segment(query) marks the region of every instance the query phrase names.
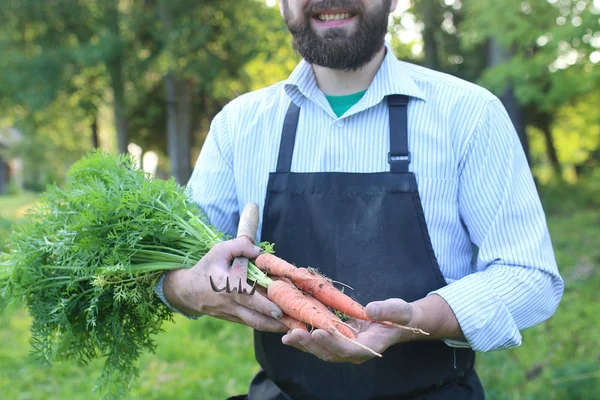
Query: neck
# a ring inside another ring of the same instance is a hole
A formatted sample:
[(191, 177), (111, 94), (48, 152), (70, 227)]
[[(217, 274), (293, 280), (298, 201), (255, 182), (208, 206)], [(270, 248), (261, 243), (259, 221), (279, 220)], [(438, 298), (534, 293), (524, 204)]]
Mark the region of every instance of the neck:
[(324, 94), (332, 96), (341, 96), (355, 93), (366, 90), (373, 80), (385, 57), (386, 51), (385, 45), (365, 66), (355, 71), (343, 70), (336, 70), (316, 65), (312, 65), (316, 80), (319, 87)]

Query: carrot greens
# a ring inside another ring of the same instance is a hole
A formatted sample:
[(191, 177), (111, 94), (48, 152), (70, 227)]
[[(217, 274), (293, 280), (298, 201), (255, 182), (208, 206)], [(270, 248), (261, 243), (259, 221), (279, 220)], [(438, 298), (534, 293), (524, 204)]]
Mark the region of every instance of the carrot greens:
[(100, 151), (95, 151), (74, 164), (69, 171), (65, 187), (52, 186), (42, 195), (38, 204), (28, 212), (25, 223), (11, 234), (8, 245), (11, 252), (3, 255), (0, 270), (0, 310), (18, 299), (24, 303), (33, 319), (30, 339), (34, 355), (47, 364), (61, 360), (72, 359), (84, 363), (100, 356), (107, 357), (99, 385), (100, 393), (111, 397), (124, 395), (137, 372), (137, 361), (142, 351), (156, 349), (152, 337), (160, 331), (162, 323), (172, 319), (172, 313), (154, 293), (154, 287), (164, 270), (191, 267), (214, 245), (225, 237), (209, 225), (204, 215), (189, 199), (189, 194), (172, 180), (155, 179), (137, 168), (130, 156), (113, 156)]

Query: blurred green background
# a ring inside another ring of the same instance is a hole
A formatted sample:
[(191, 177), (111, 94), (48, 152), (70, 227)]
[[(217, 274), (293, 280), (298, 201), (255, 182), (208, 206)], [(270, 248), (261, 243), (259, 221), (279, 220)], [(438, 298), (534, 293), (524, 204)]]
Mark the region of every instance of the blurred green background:
[[(215, 113), (236, 95), (285, 79), (297, 61), (275, 0), (198, 1), (194, 0), (2, 0), (0, 12), (0, 237), (2, 241), (48, 183), (61, 182), (68, 167), (93, 147), (135, 154), (143, 168), (161, 178), (172, 177), (185, 184)], [(389, 38), (399, 58), (467, 79), (490, 89), (503, 100), (524, 145), (544, 204), (560, 269), (567, 285), (558, 313), (548, 321), (524, 332), (524, 344), (517, 349), (478, 355), (478, 370), (490, 399), (600, 399), (600, 272), (600, 0), (417, 0), (400, 2), (390, 22)], [(133, 397), (143, 399), (221, 399), (244, 392), (258, 367), (253, 357), (251, 330), (206, 317), (194, 322), (177, 316), (174, 324), (165, 325), (166, 332), (157, 337), (158, 351), (142, 357)], [(64, 364), (45, 369), (29, 356), (28, 333), (30, 321), (24, 309), (0, 317), (0, 399), (93, 399), (94, 379), (100, 374), (102, 359), (87, 366)]]

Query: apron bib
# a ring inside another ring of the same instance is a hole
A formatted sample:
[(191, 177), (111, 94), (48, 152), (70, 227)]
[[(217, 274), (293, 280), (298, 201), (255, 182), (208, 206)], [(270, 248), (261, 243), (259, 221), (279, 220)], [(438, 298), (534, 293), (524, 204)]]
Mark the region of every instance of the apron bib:
[[(298, 266), (315, 267), (331, 279), (345, 283), (355, 288), (346, 292), (363, 306), (372, 301), (398, 297), (408, 302), (417, 300), (446, 284), (436, 260), (428, 233), (414, 173), (409, 172), (410, 155), (408, 151), (407, 118), (408, 96), (388, 96), (387, 103), (389, 108), (390, 134), (389, 172), (373, 173), (290, 173), (300, 108), (292, 102), (285, 117), (276, 172), (270, 174), (264, 207), (262, 240), (275, 243), (278, 256)], [(454, 400), (483, 398), (483, 391), (473, 370), (475, 356), (471, 349), (452, 348), (440, 341), (426, 341), (397, 344), (387, 349), (381, 358), (372, 359), (360, 365), (345, 363), (329, 363), (280, 342), (282, 334), (255, 331), (254, 338), (256, 357), (262, 369), (252, 382), (248, 398), (252, 400), (320, 400), (430, 398), (445, 398)], [(459, 388), (446, 396), (443, 391), (453, 387)], [(441, 393), (444, 397), (427, 397), (429, 393)]]

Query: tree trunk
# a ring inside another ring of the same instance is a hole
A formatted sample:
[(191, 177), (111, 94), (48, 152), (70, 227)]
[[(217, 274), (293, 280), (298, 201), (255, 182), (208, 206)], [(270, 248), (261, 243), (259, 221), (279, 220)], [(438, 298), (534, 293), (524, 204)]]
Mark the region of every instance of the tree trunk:
[(589, 168), (591, 169), (600, 168), (600, 148), (597, 148), (590, 156), (587, 163)]
[(167, 147), (171, 172), (171, 176), (175, 177), (177, 182), (181, 183), (179, 179), (177, 145), (178, 140), (177, 111), (177, 93), (175, 80), (172, 72), (169, 71), (164, 77), (164, 81), (166, 94), (166, 106), (167, 128)]
[(171, 167), (171, 174), (179, 184), (185, 185), (191, 176), (191, 141), (192, 119), (192, 96), (191, 83), (186, 80), (177, 80), (170, 70), (164, 78), (167, 101), (167, 141), (169, 160)]
[(439, 70), (440, 67), (438, 49), (438, 44), (435, 36), (440, 27), (441, 22), (438, 14), (441, 9), (437, 3), (430, 0), (422, 0), (420, 4), (421, 13), (423, 17), (424, 28), (423, 33), (424, 51), (425, 57), (424, 66), (434, 70)]
[(2, 156), (0, 156), (0, 194), (5, 194), (7, 190), (6, 189), (6, 174), (7, 170), (6, 165)]
[(118, 151), (121, 153), (127, 153), (127, 149), (129, 141), (129, 136), (127, 119), (125, 115), (125, 103), (123, 97), (119, 96), (120, 97), (115, 97), (114, 112), (115, 124), (117, 135)]
[[(513, 85), (509, 82), (507, 82), (503, 92), (499, 97), (503, 104), (513, 124), (518, 135), (527, 158), (529, 162), (530, 158), (529, 145), (524, 122), (523, 109), (515, 95)], [(488, 49), (488, 67), (492, 68), (500, 64), (509, 60), (512, 56), (510, 52), (493, 37), (490, 41)]]
[(111, 1), (112, 7), (109, 12), (109, 25), (112, 32), (117, 38), (117, 46), (112, 57), (109, 61), (107, 67), (111, 80), (113, 95), (113, 101), (114, 121), (117, 134), (118, 149), (119, 153), (128, 153), (127, 147), (129, 143), (128, 121), (126, 115), (126, 102), (125, 97), (123, 72), (124, 54), (120, 40), (121, 40), (120, 26), (119, 22), (120, 18), (118, 7), (118, 0)]
[(545, 140), (546, 150), (547, 156), (554, 172), (559, 179), (563, 178), (562, 177), (562, 169), (557, 154), (556, 148), (554, 144), (551, 127), (552, 123), (552, 117), (544, 112), (538, 122), (538, 125), (542, 132)]
[(91, 132), (92, 148), (96, 149), (100, 147), (99, 144), (99, 139), (98, 128), (97, 117), (93, 117), (93, 120), (91, 124)]
[(122, 77), (122, 65), (120, 59), (118, 61), (114, 59), (109, 68), (111, 77), (114, 100), (113, 106), (115, 127), (117, 134), (118, 151), (121, 153), (127, 153), (127, 148), (129, 141), (128, 123), (125, 108), (126, 106), (124, 92), (124, 83)]
[[(169, 161), (171, 168), (171, 174), (179, 184), (185, 185), (191, 176), (191, 142), (192, 120), (192, 85), (190, 81), (176, 76), (176, 72), (169, 70), (163, 78), (166, 92), (167, 122), (167, 141)], [(172, 22), (168, 2), (164, 0), (160, 4), (159, 10), (164, 31), (169, 32), (172, 28)]]
[(179, 174), (177, 178), (182, 185), (187, 184), (192, 172), (191, 165), (192, 129), (192, 83), (188, 80), (184, 79), (177, 82), (177, 87), (179, 92), (178, 101), (177, 117), (178, 121), (177, 125), (178, 129), (178, 140), (177, 144), (178, 150), (177, 152), (178, 156), (177, 161)]

